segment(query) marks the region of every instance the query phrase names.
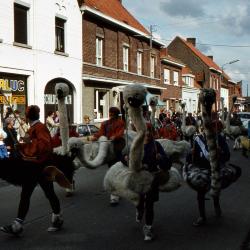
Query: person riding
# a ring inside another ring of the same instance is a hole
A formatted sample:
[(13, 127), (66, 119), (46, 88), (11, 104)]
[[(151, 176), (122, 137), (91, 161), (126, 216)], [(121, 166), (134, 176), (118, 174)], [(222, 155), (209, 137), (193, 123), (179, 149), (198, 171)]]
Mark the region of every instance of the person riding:
[(109, 164), (112, 165), (120, 160), (122, 156), (122, 151), (125, 146), (125, 140), (123, 136), (124, 136), (125, 124), (123, 120), (119, 117), (120, 112), (119, 108), (115, 107), (110, 107), (109, 112), (109, 119), (101, 123), (101, 125), (99, 131), (93, 135), (94, 136), (90, 139), (93, 141), (97, 141), (100, 136), (106, 136), (108, 140), (111, 140), (114, 146), (115, 156), (115, 160), (114, 158), (113, 162)]
[[(111, 166), (122, 159), (122, 151), (125, 146), (126, 143), (124, 137), (125, 124), (123, 120), (119, 117), (120, 112), (119, 108), (115, 107), (110, 107), (109, 112), (109, 119), (106, 121), (102, 122), (99, 131), (93, 135), (94, 136), (90, 139), (93, 141), (97, 141), (100, 136), (106, 136), (107, 138), (108, 139), (112, 141), (115, 155), (115, 158), (111, 161), (113, 162), (109, 162), (109, 166)], [(110, 204), (111, 206), (115, 206), (120, 203), (119, 202), (119, 197), (115, 195), (111, 194), (110, 199)]]
[(165, 118), (165, 121), (163, 123), (163, 127), (159, 129), (159, 137), (165, 139), (173, 140), (176, 141), (177, 139), (177, 130), (175, 126), (171, 121), (170, 118)]

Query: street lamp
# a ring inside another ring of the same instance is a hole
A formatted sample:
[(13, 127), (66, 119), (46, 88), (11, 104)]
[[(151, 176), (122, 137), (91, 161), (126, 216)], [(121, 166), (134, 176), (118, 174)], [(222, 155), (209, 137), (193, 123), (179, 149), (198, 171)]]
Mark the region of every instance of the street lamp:
[(220, 90), (221, 88), (223, 78), (223, 74), (225, 66), (231, 64), (235, 63), (241, 60), (237, 59), (235, 60), (233, 60), (223, 64), (221, 67), (222, 72), (221, 70), (220, 81)]

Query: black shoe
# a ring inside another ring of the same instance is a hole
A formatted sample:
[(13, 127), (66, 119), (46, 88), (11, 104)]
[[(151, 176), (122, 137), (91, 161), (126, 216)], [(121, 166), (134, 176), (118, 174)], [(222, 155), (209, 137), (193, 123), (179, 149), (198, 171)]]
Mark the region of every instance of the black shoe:
[(200, 217), (195, 221), (193, 222), (193, 226), (197, 227), (202, 226), (205, 224), (206, 224), (206, 219), (205, 219), (201, 217)]

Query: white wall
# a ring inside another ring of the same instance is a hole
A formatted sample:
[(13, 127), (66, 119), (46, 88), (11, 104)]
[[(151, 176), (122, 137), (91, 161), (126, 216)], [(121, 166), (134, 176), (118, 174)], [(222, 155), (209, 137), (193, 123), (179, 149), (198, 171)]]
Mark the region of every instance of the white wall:
[(192, 112), (197, 112), (198, 104), (198, 99), (199, 89), (195, 88), (187, 87), (186, 86), (182, 88), (182, 101), (186, 103), (186, 110), (189, 114), (189, 112), (194, 113)]
[(221, 88), (220, 94), (222, 98), (223, 96), (224, 100), (224, 105), (227, 109), (228, 111), (229, 109), (229, 90), (225, 88)]
[[(0, 45), (0, 72), (4, 72), (18, 74), (23, 74), (28, 76), (28, 104), (36, 104), (40, 106), (41, 110), (41, 117), (44, 117), (44, 90), (47, 83), (54, 78), (63, 77), (72, 83), (75, 89), (74, 98), (74, 118), (76, 123), (82, 121), (82, 39), (82, 19), (77, 0), (24, 0), (20, 1), (30, 5), (28, 20), (28, 40), (33, 49), (24, 48), (13, 46), (14, 36), (14, 29), (13, 0), (0, 0), (0, 37), (3, 41)], [(54, 52), (55, 48), (55, 18), (56, 14), (63, 15), (66, 19), (66, 39), (65, 41), (66, 47), (65, 51), (69, 56), (56, 55)], [(57, 2), (61, 9), (55, 7)]]

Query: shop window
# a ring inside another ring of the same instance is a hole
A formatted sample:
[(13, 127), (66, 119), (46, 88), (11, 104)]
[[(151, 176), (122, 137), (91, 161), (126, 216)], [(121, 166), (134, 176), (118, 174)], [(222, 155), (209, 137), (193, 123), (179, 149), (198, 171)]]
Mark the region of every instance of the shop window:
[(14, 42), (24, 44), (28, 44), (28, 25), (27, 21), (28, 11), (29, 9), (26, 7), (15, 3), (14, 6)]
[(56, 51), (64, 53), (65, 51), (65, 25), (66, 21), (63, 19), (56, 17), (55, 20), (55, 34), (56, 38), (55, 45), (55, 49)]

